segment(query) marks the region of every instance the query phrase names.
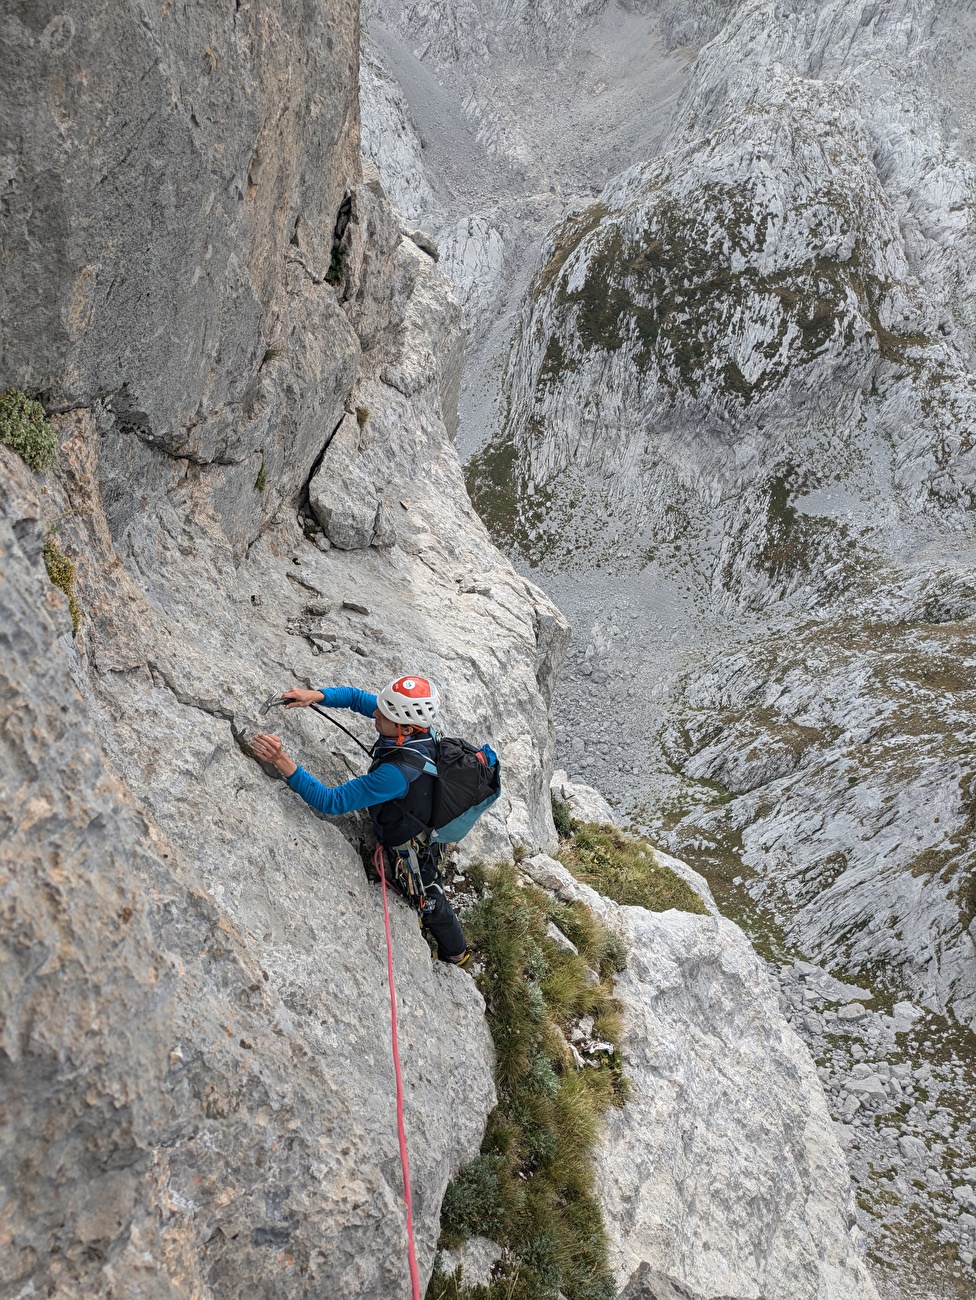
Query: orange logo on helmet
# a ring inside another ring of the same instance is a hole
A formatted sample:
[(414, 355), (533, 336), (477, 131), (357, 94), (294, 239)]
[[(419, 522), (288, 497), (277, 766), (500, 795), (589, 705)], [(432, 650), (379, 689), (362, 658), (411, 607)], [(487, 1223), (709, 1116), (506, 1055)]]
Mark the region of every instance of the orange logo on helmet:
[(431, 684), (425, 679), (419, 678), (405, 677), (394, 682), (391, 689), (395, 692), (413, 698), (429, 698), (432, 694)]

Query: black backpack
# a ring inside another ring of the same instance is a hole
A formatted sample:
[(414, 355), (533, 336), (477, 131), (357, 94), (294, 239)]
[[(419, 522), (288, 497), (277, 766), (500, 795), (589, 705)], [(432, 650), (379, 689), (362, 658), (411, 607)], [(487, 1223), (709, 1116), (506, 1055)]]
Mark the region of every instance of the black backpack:
[(501, 767), (496, 754), (487, 743), (478, 750), (463, 739), (448, 737), (435, 737), (435, 764), (422, 754), (405, 748), (383, 748), (375, 753), (374, 764), (392, 761), (405, 761), (410, 765), (435, 777), (430, 826), (423, 826), (417, 818), (418, 833), (422, 831), (430, 843), (454, 843), (462, 839), (471, 829), (480, 816), (497, 800), (501, 792)]

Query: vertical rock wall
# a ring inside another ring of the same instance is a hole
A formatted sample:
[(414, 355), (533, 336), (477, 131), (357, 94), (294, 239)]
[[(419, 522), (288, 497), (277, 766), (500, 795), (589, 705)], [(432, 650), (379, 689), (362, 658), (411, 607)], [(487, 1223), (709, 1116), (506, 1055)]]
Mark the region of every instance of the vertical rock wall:
[[(429, 257), (407, 241), (377, 182), (360, 177), (355, 5), (142, 6), (118, 1), (63, 15), (33, 4), (7, 8), (0, 24), (9, 76), (0, 95), (5, 170), (2, 388), (34, 390), (52, 413), (61, 448), (54, 470), (38, 475), (0, 446), (0, 913), (1, 1277), (15, 1288), (82, 1296), (408, 1296), (380, 901), (362, 873), (363, 821), (322, 822), (247, 756), (247, 737), (259, 726), (278, 728), (294, 756), (332, 784), (362, 769), (359, 751), (310, 715), (257, 719), (258, 703), (290, 683), (378, 685), (406, 667), (436, 674), (448, 702), (447, 729), (493, 739), (506, 761), (506, 792), (480, 844), (491, 855), (550, 842), (548, 699), (566, 635), (565, 620), (496, 553), (469, 505), (447, 431), (463, 346), (457, 307)], [(465, 973), (433, 964), (412, 912), (394, 899), (392, 917), (419, 1262), (430, 1272), (442, 1193), (454, 1169), (476, 1152), (493, 1095), (491, 1046), (479, 994)], [(51, 537), (74, 566), (80, 626), (73, 636), (67, 594), (50, 584), (42, 551)], [(371, 723), (352, 719), (368, 744)]]

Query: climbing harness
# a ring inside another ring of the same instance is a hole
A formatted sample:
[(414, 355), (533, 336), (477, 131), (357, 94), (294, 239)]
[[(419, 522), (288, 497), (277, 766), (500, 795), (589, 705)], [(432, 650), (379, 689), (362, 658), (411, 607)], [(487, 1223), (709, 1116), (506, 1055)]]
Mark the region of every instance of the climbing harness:
[(403, 1087), (398, 1047), (396, 1002), (394, 980), (391, 932), (386, 885), (386, 867), (382, 845), (377, 844), (374, 854), (374, 864), (380, 879), (384, 913), (388, 977), (391, 1011), (391, 1036), (396, 1085), (396, 1104), (398, 1137), (403, 1179), (409, 1264), (413, 1300), (421, 1300), (421, 1293), (413, 1229), (412, 1203), (404, 1117)]

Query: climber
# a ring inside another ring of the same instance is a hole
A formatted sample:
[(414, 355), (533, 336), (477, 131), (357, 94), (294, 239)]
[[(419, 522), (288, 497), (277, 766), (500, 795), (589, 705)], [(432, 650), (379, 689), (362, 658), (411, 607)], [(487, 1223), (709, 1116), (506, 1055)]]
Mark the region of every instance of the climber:
[[(421, 759), (433, 763), (437, 750), (430, 731), (439, 707), (438, 689), (424, 677), (400, 676), (378, 696), (352, 687), (330, 687), (320, 691), (293, 687), (280, 695), (286, 709), (322, 704), (334, 708), (345, 708), (373, 718), (378, 737), (372, 749), (373, 761), (368, 773), (335, 787), (326, 786), (285, 755), (280, 737), (261, 733), (255, 736), (251, 747), (258, 758), (274, 765), (298, 794), (315, 810), (331, 816), (367, 808), (386, 861), (392, 853), (392, 872), (386, 876), (396, 887), (397, 877), (417, 885), (409, 893), (420, 914), (421, 925), (436, 942), (439, 959), (463, 967), (471, 957), (462, 928), (444, 894), (439, 862), (444, 846), (429, 843), (422, 829), (429, 824), (435, 777), (423, 769)], [(391, 749), (412, 757), (398, 760)]]

